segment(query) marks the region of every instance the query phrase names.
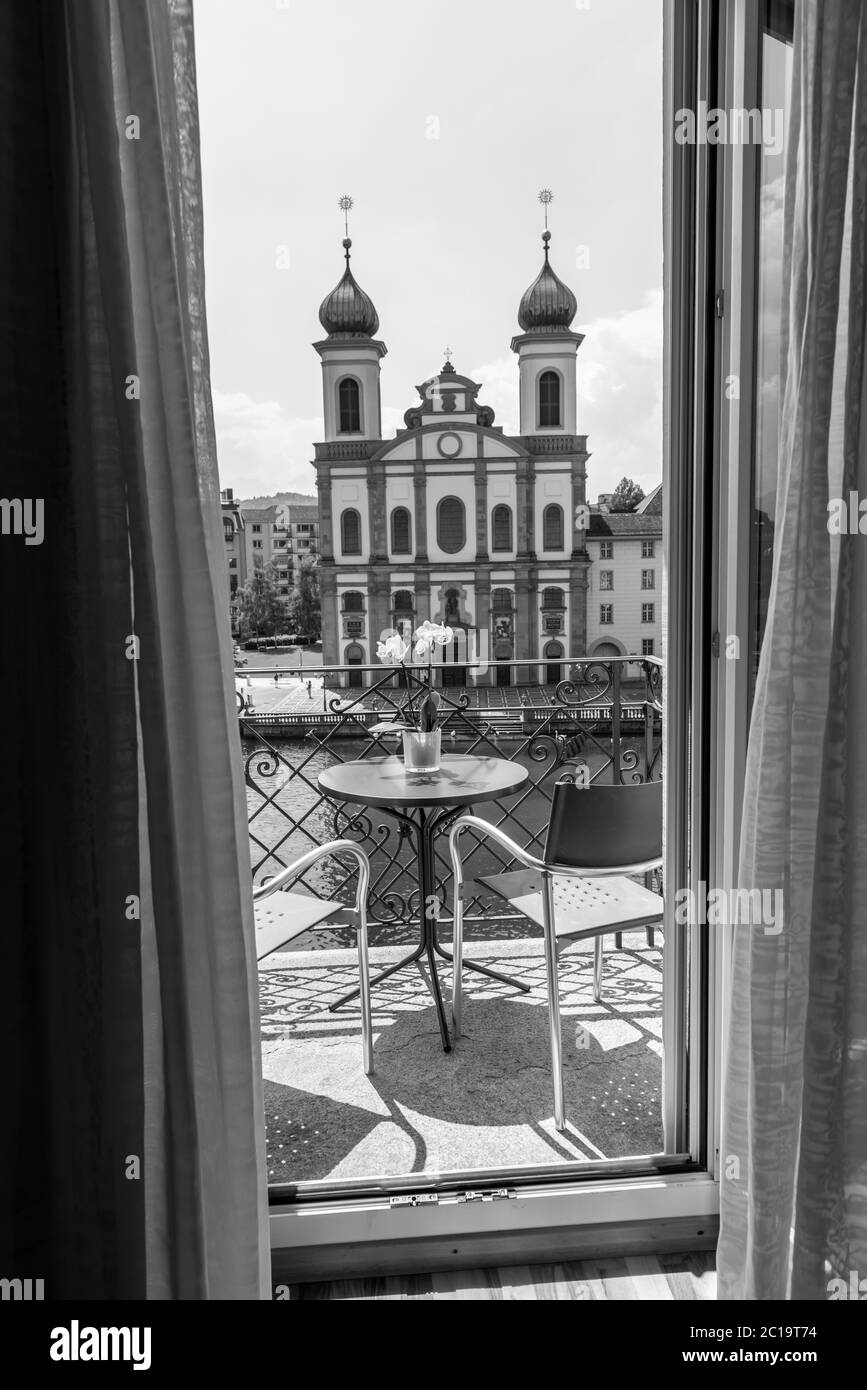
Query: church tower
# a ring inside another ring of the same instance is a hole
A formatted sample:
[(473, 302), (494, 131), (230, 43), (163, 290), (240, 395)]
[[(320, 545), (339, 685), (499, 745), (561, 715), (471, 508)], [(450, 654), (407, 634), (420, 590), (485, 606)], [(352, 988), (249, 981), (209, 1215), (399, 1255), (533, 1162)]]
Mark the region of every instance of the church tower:
[(568, 436), (577, 434), (577, 352), (584, 336), (569, 330), (577, 312), (577, 300), (571, 289), (561, 281), (550, 265), (549, 254), (550, 232), (546, 228), (543, 235), (544, 263), (535, 281), (523, 296), (519, 307), (518, 320), (523, 332), (512, 340), (511, 347), (518, 354), (520, 379), (520, 431), (523, 436), (562, 434)]
[(350, 267), (351, 239), (347, 236), (343, 242), (347, 269), (339, 283), (323, 301), (319, 310), (319, 319), (329, 337), (313, 345), (322, 360), (325, 436), (325, 442), (348, 442), (381, 439), (380, 363), (387, 351), (385, 344), (375, 338), (379, 328), (378, 315), (371, 299), (357, 284)]

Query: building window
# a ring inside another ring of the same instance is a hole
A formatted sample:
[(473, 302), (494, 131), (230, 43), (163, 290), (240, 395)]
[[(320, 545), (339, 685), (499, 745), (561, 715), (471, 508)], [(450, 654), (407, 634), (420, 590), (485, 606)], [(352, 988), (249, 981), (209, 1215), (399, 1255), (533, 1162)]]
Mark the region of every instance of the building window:
[(229, 560), (229, 569), (237, 569), (237, 558), (233, 558)]
[(543, 550), (562, 550), (564, 545), (564, 519), (562, 506), (556, 504), (551, 504), (544, 509), (543, 518)]
[(565, 601), (564, 592), (561, 588), (553, 587), (548, 587), (543, 590), (542, 599), (542, 608), (550, 608), (561, 609), (565, 608)]
[(355, 590), (344, 593), (342, 605), (344, 613), (359, 613), (364, 611), (364, 594)]
[(613, 591), (614, 585), (613, 581), (614, 577), (612, 570), (602, 570), (600, 573), (600, 589), (604, 591)]
[(359, 512), (354, 509), (347, 509), (342, 512), (341, 521), (341, 546), (343, 555), (361, 555), (361, 521)]
[(644, 559), (650, 559), (655, 558), (655, 544), (653, 540), (642, 540), (641, 557)]
[(613, 558), (613, 543), (610, 541), (604, 541), (600, 543), (600, 559), (604, 559), (608, 560)]
[(600, 608), (600, 625), (609, 625), (613, 624), (613, 604), (603, 604)]
[(441, 499), (437, 508), (437, 540), (439, 548), (445, 553), (452, 554), (459, 552), (464, 547), (466, 538), (466, 524), (464, 503), (458, 498), (452, 496)]
[(261, 533), (262, 528), (260, 524), (253, 524), (252, 529), (253, 533)]
[(539, 427), (560, 427), (561, 421), (560, 392), (561, 388), (559, 375), (554, 371), (549, 370), (542, 373), (539, 379)]
[(393, 554), (406, 555), (411, 554), (412, 549), (411, 538), (411, 520), (409, 510), (405, 507), (398, 507), (393, 510), (391, 518), (391, 534), (392, 550)]
[(642, 656), (654, 656), (654, 639), (642, 639)]
[(230, 592), (233, 596), (237, 592), (238, 586), (238, 577), (235, 575), (230, 575)]
[(642, 604), (642, 623), (653, 623), (655, 620), (655, 605), (651, 603)]
[(650, 590), (655, 588), (655, 572), (652, 570), (642, 570), (641, 579), (641, 588), (644, 590)]
[(414, 611), (414, 598), (411, 591), (404, 590), (395, 592), (393, 599), (392, 607), (395, 614), (412, 614)]
[(232, 543), (234, 539), (234, 527), (230, 520), (224, 520), (224, 538), (227, 543)]
[(512, 536), (512, 512), (510, 507), (506, 505), (499, 505), (494, 508), (492, 516), (492, 551), (511, 551), (513, 543)]
[(251, 543), (254, 550), (263, 550), (263, 542), (260, 540), (255, 540)]
[(348, 377), (341, 381), (338, 390), (339, 420), (339, 433), (357, 433), (361, 431), (360, 393), (358, 382), (353, 378)]

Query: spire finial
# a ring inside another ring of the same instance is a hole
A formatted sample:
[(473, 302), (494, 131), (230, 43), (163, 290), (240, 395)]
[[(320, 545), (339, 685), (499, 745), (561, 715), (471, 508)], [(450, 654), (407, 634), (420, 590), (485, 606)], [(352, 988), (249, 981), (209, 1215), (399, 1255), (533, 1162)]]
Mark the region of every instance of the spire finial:
[(545, 230), (543, 234), (543, 241), (545, 258), (547, 263), (548, 257), (548, 249), (551, 238), (551, 234), (548, 228), (548, 208), (553, 200), (554, 196), (553, 192), (547, 188), (543, 188), (538, 195), (539, 201), (544, 207)]
[(351, 196), (344, 194), (339, 198), (339, 209), (344, 212), (345, 228), (345, 238), (343, 243), (347, 265), (349, 265), (350, 255), (350, 251), (352, 243), (349, 234), (349, 213), (353, 206), (353, 200)]

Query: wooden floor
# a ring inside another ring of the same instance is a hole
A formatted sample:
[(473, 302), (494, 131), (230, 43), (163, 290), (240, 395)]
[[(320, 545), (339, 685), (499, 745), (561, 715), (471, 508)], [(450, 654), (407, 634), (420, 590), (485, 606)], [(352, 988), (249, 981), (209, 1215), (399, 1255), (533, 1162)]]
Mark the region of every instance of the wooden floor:
[(559, 1264), (508, 1267), (294, 1285), (290, 1293), (291, 1300), (473, 1300), (564, 1301), (623, 1300), (676, 1301), (714, 1300), (716, 1296), (715, 1256), (713, 1252), (611, 1258)]

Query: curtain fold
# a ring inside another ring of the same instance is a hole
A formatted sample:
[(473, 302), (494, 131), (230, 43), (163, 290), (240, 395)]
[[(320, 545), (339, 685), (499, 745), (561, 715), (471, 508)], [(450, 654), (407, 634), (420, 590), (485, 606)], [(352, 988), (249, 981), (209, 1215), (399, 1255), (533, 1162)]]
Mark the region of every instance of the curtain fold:
[(738, 1299), (825, 1299), (831, 1279), (867, 1271), (867, 751), (864, 708), (867, 697), (866, 535), (833, 536), (829, 529), (829, 500), (867, 495), (867, 383), (865, 379), (867, 218), (867, 7), (858, 0), (797, 0), (785, 218), (783, 341), (786, 353), (786, 382), (782, 410), (774, 571), (750, 733), (742, 828), (739, 887), (783, 890), (784, 915), (780, 933), (739, 926), (735, 935), (723, 1121), (721, 1219), (718, 1272), (719, 1297)]
[[(9, 997), (23, 986), (32, 1010), (5, 1023), (22, 1055), (12, 1111), (47, 1149), (43, 1176), (53, 1215), (32, 1231), (27, 1254), (49, 1297), (253, 1298), (268, 1297), (267, 1199), (256, 971), (243, 779), (238, 746), (204, 304), (203, 236), (193, 26), (190, 0), (49, 0), (8, 21), (11, 63), (2, 69), (4, 110), (21, 98), (16, 63), (31, 79), (25, 106), (38, 131), (6, 132), (0, 156), (8, 155), (18, 202), (4, 217), (19, 256), (26, 251), (25, 220), (50, 250), (32, 297), (42, 309), (42, 352), (57, 363), (58, 396), (37, 434), (50, 432), (51, 466), (41, 463), (47, 497), (45, 553), (29, 562), (54, 599), (58, 669), (42, 658), (35, 669), (62, 678), (64, 699), (50, 711), (43, 691), (33, 707), (52, 716), (53, 747), (37, 769), (65, 798), (64, 837), (53, 859), (21, 758), (14, 763), (24, 858), (36, 891), (17, 900)], [(23, 488), (32, 487), (40, 466), (26, 435), (40, 409), (37, 382), (22, 378), (15, 412)], [(13, 1184), (8, 1203), (37, 1186), (4, 1148)], [(22, 331), (31, 367), (39, 347)], [(25, 951), (26, 938), (39, 942), (36, 962)], [(27, 1062), (34, 1072), (32, 1097), (26, 1093)], [(17, 630), (35, 657), (37, 643)]]

